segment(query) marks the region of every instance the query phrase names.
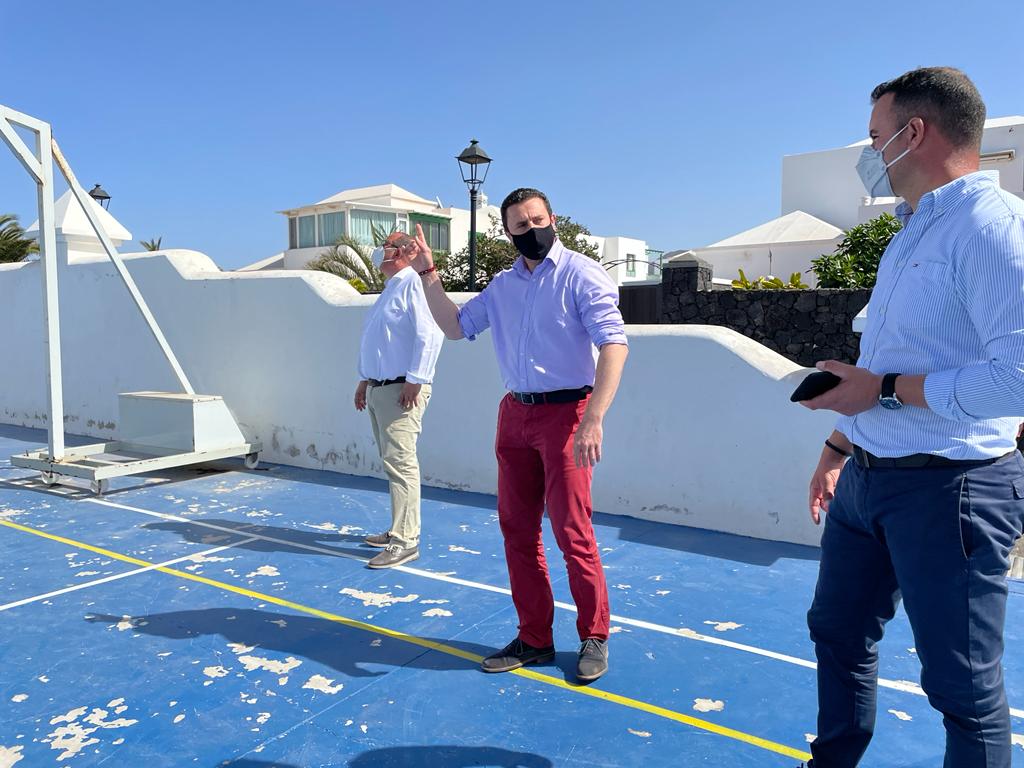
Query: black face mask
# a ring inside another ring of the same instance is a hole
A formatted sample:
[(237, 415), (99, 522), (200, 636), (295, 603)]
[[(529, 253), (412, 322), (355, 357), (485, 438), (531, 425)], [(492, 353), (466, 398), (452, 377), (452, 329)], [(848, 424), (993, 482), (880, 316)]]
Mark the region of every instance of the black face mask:
[(545, 227), (535, 227), (522, 234), (515, 234), (511, 235), (513, 243), (519, 253), (528, 259), (536, 261), (542, 260), (550, 250), (556, 238), (556, 234), (553, 226), (549, 224)]

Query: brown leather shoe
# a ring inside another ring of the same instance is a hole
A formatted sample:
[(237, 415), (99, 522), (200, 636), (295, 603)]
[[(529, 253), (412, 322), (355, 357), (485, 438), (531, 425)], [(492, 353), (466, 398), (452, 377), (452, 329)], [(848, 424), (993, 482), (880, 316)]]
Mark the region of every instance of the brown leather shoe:
[(383, 551), (366, 563), (369, 568), (380, 569), (394, 567), (419, 558), (419, 554), (418, 547), (404, 548), (390, 543)]

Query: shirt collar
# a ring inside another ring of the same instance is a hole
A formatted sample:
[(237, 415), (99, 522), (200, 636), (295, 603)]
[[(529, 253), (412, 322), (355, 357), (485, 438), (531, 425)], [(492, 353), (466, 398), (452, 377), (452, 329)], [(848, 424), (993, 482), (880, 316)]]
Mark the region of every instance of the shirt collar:
[(411, 266), (404, 267), (385, 281), (386, 285), (397, 284), (407, 279), (411, 275), (416, 273)]
[[(921, 197), (916, 213), (930, 212), (939, 215), (955, 206), (965, 197), (982, 187), (999, 184), (999, 171), (977, 171), (957, 178), (927, 193)], [(896, 215), (904, 221), (914, 212), (905, 202), (897, 206)]]
[[(556, 268), (562, 259), (563, 253), (567, 250), (557, 237), (548, 253), (537, 268), (539, 269), (549, 260), (552, 264), (552, 269)], [(513, 268), (516, 272), (522, 276), (527, 277), (531, 274), (521, 254), (514, 263)]]

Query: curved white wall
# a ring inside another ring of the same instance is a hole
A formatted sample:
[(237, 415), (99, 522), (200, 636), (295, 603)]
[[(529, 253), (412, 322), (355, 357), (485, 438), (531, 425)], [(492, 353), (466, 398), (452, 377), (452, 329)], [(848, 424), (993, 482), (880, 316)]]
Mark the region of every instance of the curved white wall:
[[(762, 538), (814, 544), (819, 537), (806, 512), (806, 481), (834, 420), (829, 414), (808, 412), (787, 400), (804, 369), (729, 329), (705, 326), (628, 326), (631, 352), (619, 394), (606, 420), (604, 459), (594, 475), (594, 509)], [(366, 415), (351, 407), (362, 315), (376, 297), (361, 297), (339, 278), (311, 272), (221, 273), (207, 257), (188, 250), (126, 256), (129, 269), (198, 392), (223, 395), (248, 437), (262, 441), (267, 461), (356, 474), (383, 476)], [(67, 431), (106, 438), (116, 437), (117, 393), (138, 390), (176, 390), (175, 381), (111, 265), (103, 260), (75, 260), (59, 272)], [(420, 447), (424, 484), (490, 493), (497, 489), (493, 444), (496, 406), (503, 393), (488, 333), (475, 342), (445, 342)], [(0, 360), (0, 422), (36, 427), (46, 425), (39, 264), (0, 265)]]

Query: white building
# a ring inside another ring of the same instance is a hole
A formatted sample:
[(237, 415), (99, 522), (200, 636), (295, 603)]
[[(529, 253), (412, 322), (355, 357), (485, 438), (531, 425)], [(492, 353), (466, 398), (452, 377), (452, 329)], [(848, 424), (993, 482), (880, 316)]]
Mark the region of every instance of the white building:
[[(280, 253), (236, 271), (261, 271), (271, 269), (302, 269), (344, 234), (350, 234), (367, 244), (371, 243), (373, 226), (386, 231), (398, 230), (412, 232), (418, 222), (422, 227), (429, 246), (434, 250), (448, 253), (460, 251), (469, 244), (470, 214), (468, 209), (442, 206), (439, 200), (430, 201), (392, 183), (346, 190), (315, 203), (279, 212), (288, 219), (288, 249)], [(599, 261), (608, 266), (608, 271), (617, 285), (651, 279), (660, 280), (660, 252), (649, 249), (643, 240), (617, 236), (586, 236), (587, 240), (598, 247)], [(488, 204), (482, 194), (482, 204), (477, 211), (477, 232), (490, 231), (492, 217), (500, 221), (500, 208)]]
[[(842, 237), (843, 231), (886, 212), (893, 213), (899, 199), (886, 197), (872, 198), (867, 196), (856, 170), (856, 164), (868, 138), (847, 146), (821, 151), (784, 156), (782, 172), (781, 217), (706, 247), (695, 249), (697, 255), (713, 264), (715, 278), (737, 278), (739, 267), (751, 278), (772, 273), (785, 279), (794, 271), (806, 272), (811, 266), (811, 260), (824, 253), (830, 253)], [(1024, 198), (1024, 116), (1012, 116), (986, 120), (982, 143), (981, 170), (998, 170), (1002, 188)], [(805, 276), (805, 282), (814, 285), (813, 273)], [(773, 256), (771, 267), (767, 264), (769, 250)]]
[[(417, 223), (422, 226), (428, 244), (434, 251), (455, 252), (467, 246), (469, 237), (470, 210), (443, 206), (439, 200), (430, 201), (392, 183), (345, 190), (318, 202), (281, 211), (288, 221), (288, 247), (279, 266), (288, 269), (302, 269), (341, 236), (347, 234), (372, 245), (372, 229), (376, 227), (386, 232), (396, 229), (406, 232), (413, 232)], [(481, 196), (482, 203), (477, 212), (477, 230), (485, 233), (490, 228), (490, 215), (500, 216), (500, 209), (486, 204), (486, 196)]]

